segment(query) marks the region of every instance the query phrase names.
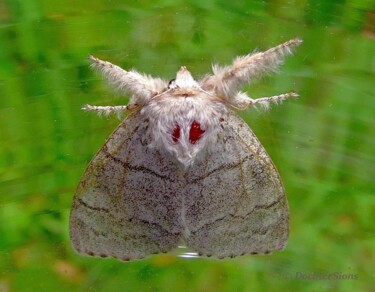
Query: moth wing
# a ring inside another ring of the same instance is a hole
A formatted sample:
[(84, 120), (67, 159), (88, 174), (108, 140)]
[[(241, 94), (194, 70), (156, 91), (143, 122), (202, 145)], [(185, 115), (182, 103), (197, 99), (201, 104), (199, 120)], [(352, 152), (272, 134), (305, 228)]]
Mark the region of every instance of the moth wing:
[(70, 236), (74, 249), (82, 254), (105, 257), (113, 257), (123, 260), (130, 260), (144, 257), (151, 254), (166, 252), (176, 247), (179, 241), (181, 227), (180, 212), (182, 200), (180, 196), (181, 184), (180, 173), (175, 163), (162, 153), (153, 148), (148, 147), (151, 139), (148, 130), (148, 120), (142, 117), (139, 112), (124, 120), (108, 139), (105, 144), (89, 164), (81, 180), (75, 195), (70, 217)]
[(213, 255), (220, 258), (237, 256), (245, 254), (262, 254), (283, 249), (287, 242), (289, 230), (289, 214), (287, 200), (281, 180), (273, 163), (263, 147), (246, 123), (239, 117), (232, 112), (228, 112), (221, 124), (217, 142), (202, 163), (195, 166), (189, 171), (187, 191), (185, 199), (186, 209), (185, 218), (186, 230), (184, 235), (187, 246), (203, 255), (209, 256)]

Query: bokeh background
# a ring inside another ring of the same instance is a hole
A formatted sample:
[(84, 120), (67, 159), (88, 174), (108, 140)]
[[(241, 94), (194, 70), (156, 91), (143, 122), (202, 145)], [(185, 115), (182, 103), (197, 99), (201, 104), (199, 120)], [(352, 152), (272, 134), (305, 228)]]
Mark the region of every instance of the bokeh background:
[[(370, 0), (336, 1), (316, 0), (275, 1), (173, 0), (156, 1), (84, 0), (0, 0), (0, 291), (294, 291), (371, 291), (375, 284), (375, 181), (375, 2)], [(233, 57), (257, 49), (264, 50), (297, 36), (303, 38), (305, 42), (277, 73), (245, 88), (252, 97), (266, 96), (296, 90), (302, 97), (274, 107), (268, 112), (249, 110), (241, 114), (253, 129), (278, 167), (288, 194), (291, 216), (291, 234), (286, 250), (266, 256), (248, 256), (227, 260), (184, 258), (173, 255), (157, 255), (145, 260), (125, 263), (114, 260), (82, 257), (72, 250), (68, 234), (68, 218), (74, 192), (87, 163), (120, 121), (116, 117), (104, 118), (79, 110), (83, 104), (111, 105), (127, 103), (127, 97), (112, 93), (97, 74), (90, 71), (86, 57), (90, 53), (124, 67), (171, 79), (180, 65), (186, 65), (197, 78), (209, 71), (212, 62), (229, 63)], [(336, 273), (342, 280), (302, 280), (297, 273), (327, 275)], [(356, 279), (342, 279), (346, 275), (355, 275)]]

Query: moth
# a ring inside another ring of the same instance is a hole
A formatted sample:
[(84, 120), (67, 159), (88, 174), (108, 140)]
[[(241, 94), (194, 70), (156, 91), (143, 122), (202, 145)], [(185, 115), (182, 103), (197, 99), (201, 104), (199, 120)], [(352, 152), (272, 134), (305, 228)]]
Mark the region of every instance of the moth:
[(169, 252), (182, 244), (204, 256), (214, 256), (218, 258), (234, 257), (246, 254), (265, 254), (283, 249), (286, 245), (289, 231), (289, 213), (287, 200), (281, 179), (273, 163), (265, 150), (249, 127), (233, 110), (243, 110), (259, 105), (267, 109), (271, 103), (279, 103), (298, 94), (293, 92), (267, 97), (253, 99), (240, 90), (245, 84), (269, 72), (274, 72), (302, 41), (296, 38), (263, 52), (256, 52), (236, 58), (231, 65), (221, 67), (214, 64), (213, 72), (196, 81), (184, 65), (170, 82), (133, 71), (127, 71), (108, 62), (89, 56), (93, 68), (98, 70), (111, 85), (120, 91), (132, 95), (128, 105), (118, 106), (83, 106), (84, 110), (107, 114), (127, 111), (128, 115), (111, 135), (87, 167), (76, 191), (70, 217), (70, 235), (73, 247), (79, 254), (102, 257), (111, 257), (125, 261), (144, 258), (152, 254)]

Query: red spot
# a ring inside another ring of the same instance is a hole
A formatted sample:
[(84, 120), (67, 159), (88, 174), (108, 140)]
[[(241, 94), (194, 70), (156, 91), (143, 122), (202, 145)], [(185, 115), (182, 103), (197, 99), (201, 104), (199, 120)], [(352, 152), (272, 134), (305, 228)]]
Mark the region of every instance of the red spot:
[(178, 125), (177, 124), (173, 131), (172, 136), (172, 138), (175, 143), (178, 142), (178, 141), (180, 137), (180, 126)]
[(221, 117), (219, 120), (220, 122), (224, 122), (224, 118)]
[(193, 121), (191, 125), (191, 126), (189, 134), (189, 140), (191, 144), (195, 144), (202, 136), (205, 131), (201, 129), (200, 124), (199, 122)]

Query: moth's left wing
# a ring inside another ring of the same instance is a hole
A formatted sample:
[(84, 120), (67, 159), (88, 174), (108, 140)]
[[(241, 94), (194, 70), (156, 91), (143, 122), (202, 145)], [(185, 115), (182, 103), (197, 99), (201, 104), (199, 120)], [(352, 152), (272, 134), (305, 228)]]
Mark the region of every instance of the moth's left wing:
[(79, 253), (93, 256), (112, 257), (122, 260), (129, 260), (142, 258), (154, 253), (167, 252), (177, 247), (180, 238), (181, 222), (181, 198), (182, 178), (176, 163), (168, 156), (154, 148), (148, 147), (151, 138), (148, 131), (149, 123), (147, 118), (143, 117), (139, 112), (125, 119), (109, 138), (88, 166), (78, 187), (74, 200), (70, 218), (70, 235), (73, 246)]

